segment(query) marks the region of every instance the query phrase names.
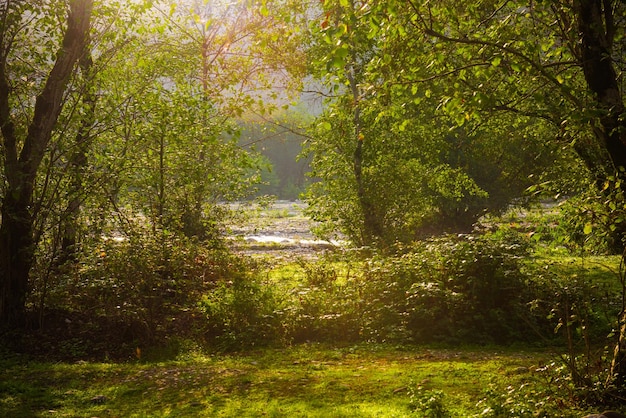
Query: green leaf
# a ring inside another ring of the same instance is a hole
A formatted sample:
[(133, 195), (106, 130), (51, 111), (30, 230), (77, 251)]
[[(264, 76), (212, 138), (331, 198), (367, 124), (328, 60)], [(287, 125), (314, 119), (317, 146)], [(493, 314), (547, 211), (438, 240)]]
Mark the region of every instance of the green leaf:
[(346, 58), (348, 56), (349, 52), (348, 48), (346, 46), (342, 46), (335, 51), (335, 55), (342, 59)]
[(333, 68), (337, 68), (342, 69), (345, 65), (345, 60), (338, 56), (334, 56), (329, 62), (329, 66), (328, 70), (330, 71)]
[(586, 223), (584, 227), (583, 231), (585, 235), (589, 235), (592, 231), (593, 227), (591, 223)]

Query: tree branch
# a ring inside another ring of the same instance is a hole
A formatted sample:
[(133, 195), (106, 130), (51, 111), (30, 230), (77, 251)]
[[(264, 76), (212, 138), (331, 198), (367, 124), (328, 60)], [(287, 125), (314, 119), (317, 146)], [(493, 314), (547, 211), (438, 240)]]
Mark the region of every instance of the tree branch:
[[(482, 39), (473, 39), (469, 37), (458, 38), (446, 35), (433, 29), (432, 24), (428, 25), (420, 12), (419, 7), (415, 4), (413, 0), (408, 0), (411, 6), (417, 14), (422, 26), (417, 25), (415, 21), (411, 20), (411, 24), (426, 35), (433, 37), (446, 42), (461, 44), (483, 46), (491, 47), (516, 57), (527, 63), (538, 72), (547, 80), (559, 90), (563, 96), (578, 107), (582, 106), (580, 100), (567, 90), (553, 75), (548, 72), (544, 66), (522, 52), (513, 48), (506, 44), (501, 45), (496, 42)], [(432, 13), (429, 13), (432, 20)]]
[[(49, 74), (42, 92), (36, 98), (34, 114), (19, 159), (19, 163), (22, 169), (22, 173), (27, 177), (29, 184), (34, 180), (62, 107), (62, 100), (66, 85), (77, 61), (84, 51), (88, 36), (93, 0), (71, 0), (68, 16), (68, 25), (54, 65)], [(27, 186), (32, 189), (32, 183)]]
[(14, 179), (16, 171), (14, 166), (17, 162), (17, 141), (15, 127), (11, 119), (10, 104), (10, 93), (11, 89), (9, 84), (7, 70), (7, 57), (10, 50), (9, 45), (4, 46), (5, 40), (5, 36), (8, 30), (8, 18), (11, 2), (7, 1), (2, 12), (2, 25), (0, 28), (0, 130), (3, 139), (0, 143), (0, 155), (4, 155), (5, 169), (5, 175), (10, 183), (14, 183)]

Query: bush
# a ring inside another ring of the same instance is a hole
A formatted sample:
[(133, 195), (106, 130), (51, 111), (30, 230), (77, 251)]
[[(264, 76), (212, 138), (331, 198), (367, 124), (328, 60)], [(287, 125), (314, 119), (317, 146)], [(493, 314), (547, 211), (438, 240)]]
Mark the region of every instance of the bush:
[(228, 281), (222, 281), (216, 284), (214, 288), (207, 292), (199, 303), (199, 307), (204, 316), (203, 333), (207, 340), (223, 350), (243, 349), (261, 345), (267, 345), (282, 341), (281, 308), (280, 300), (273, 287), (263, 282), (251, 274), (241, 274)]
[[(404, 343), (508, 343), (516, 341), (536, 341), (538, 335), (551, 341), (563, 334), (573, 359), (583, 348), (589, 352), (591, 340), (603, 340), (610, 329), (609, 319), (621, 308), (610, 303), (609, 291), (590, 280), (548, 266), (531, 270), (524, 262), (531, 248), (529, 238), (510, 228), (483, 235), (451, 235), (398, 247), (393, 254), (343, 256), (341, 260), (326, 258), (298, 262), (304, 277), (296, 282), (278, 282), (262, 278), (254, 261), (237, 257), (222, 249), (209, 249), (195, 240), (175, 235), (139, 233), (123, 241), (105, 240), (90, 248), (78, 263), (54, 276), (54, 280), (36, 281), (34, 296), (56, 313), (62, 329), (68, 329), (66, 352), (89, 352), (90, 347), (74, 343), (87, 339), (86, 333), (106, 345), (112, 337), (131, 348), (170, 342), (174, 336), (226, 350), (308, 341), (332, 342), (389, 341)], [(570, 363), (570, 367), (584, 377), (597, 372), (584, 363)], [(357, 273), (352, 273), (347, 265), (358, 265)]]
[(183, 337), (192, 333), (197, 326), (197, 302), (205, 292), (220, 282), (226, 281), (248, 268), (243, 261), (221, 248), (210, 249), (193, 239), (165, 233), (152, 234), (142, 231), (123, 240), (103, 240), (88, 247), (77, 263), (65, 266), (54, 276), (54, 280), (45, 281), (37, 278), (34, 282), (33, 304), (44, 305), (47, 313), (56, 312), (79, 327), (81, 332), (91, 328), (90, 338), (98, 339), (100, 345), (115, 341), (137, 347), (164, 343), (173, 336)]
[[(409, 247), (400, 248), (396, 255), (378, 255), (358, 264), (363, 267), (360, 274), (346, 275), (345, 280), (338, 272), (342, 265), (326, 260), (299, 262), (304, 274), (304, 280), (285, 292), (280, 303), (276, 294), (271, 298), (274, 314), (269, 306), (263, 309), (267, 324), (277, 327), (275, 321), (282, 320), (284, 341), (315, 341), (348, 342), (353, 341), (444, 342), (498, 343), (524, 340), (535, 335), (531, 330), (535, 319), (528, 311), (528, 302), (534, 299), (527, 290), (529, 278), (524, 271), (520, 258), (528, 253), (530, 244), (525, 237), (511, 231), (504, 234), (489, 236), (449, 236), (416, 243)], [(249, 296), (248, 302), (256, 301), (263, 306), (265, 299)], [(244, 310), (251, 313), (260, 308), (248, 306)], [(231, 300), (222, 295), (220, 300)]]
[(523, 240), (514, 241), (497, 239), (487, 236), (459, 235), (425, 241), (404, 249), (402, 256), (377, 258), (368, 264), (365, 274), (363, 299), (366, 305), (363, 333), (376, 340), (410, 339), (416, 342), (443, 340), (461, 340), (469, 342), (500, 342), (522, 339), (527, 330), (518, 315), (525, 309), (524, 289), (527, 278), (521, 267), (520, 257), (528, 252), (527, 243)]
[(359, 337), (358, 284), (352, 279), (340, 280), (334, 266), (327, 260), (323, 259), (319, 261), (300, 261), (300, 265), (304, 272), (304, 281), (291, 290), (292, 301), (286, 325), (289, 333), (295, 342), (313, 341), (329, 341), (338, 342), (357, 341)]
[(419, 416), (427, 418), (449, 418), (452, 416), (446, 406), (444, 393), (439, 390), (426, 390), (420, 387), (415, 387), (413, 383), (412, 383), (409, 388), (410, 407), (414, 412), (419, 413)]

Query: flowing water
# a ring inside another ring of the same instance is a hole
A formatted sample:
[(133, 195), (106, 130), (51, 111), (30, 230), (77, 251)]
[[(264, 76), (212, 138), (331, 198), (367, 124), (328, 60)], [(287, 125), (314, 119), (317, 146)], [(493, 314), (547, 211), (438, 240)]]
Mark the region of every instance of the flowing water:
[(274, 255), (278, 257), (293, 256), (300, 256), (313, 257), (321, 251), (339, 247), (344, 243), (337, 241), (328, 241), (317, 239), (311, 230), (315, 223), (303, 213), (307, 205), (298, 201), (282, 201), (278, 200), (265, 208), (255, 204), (233, 204), (231, 208), (245, 215), (230, 225), (229, 232), (229, 237), (235, 249), (239, 252), (255, 255)]

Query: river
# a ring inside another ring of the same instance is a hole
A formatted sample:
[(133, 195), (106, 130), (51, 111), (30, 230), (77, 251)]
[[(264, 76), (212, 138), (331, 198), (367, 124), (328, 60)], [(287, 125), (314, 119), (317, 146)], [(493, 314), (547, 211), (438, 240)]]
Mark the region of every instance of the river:
[(230, 208), (239, 214), (229, 226), (228, 231), (228, 236), (237, 252), (253, 255), (274, 255), (279, 257), (292, 256), (314, 257), (321, 251), (341, 247), (344, 243), (340, 241), (328, 241), (317, 239), (311, 230), (315, 223), (303, 213), (307, 205), (299, 201), (288, 201), (278, 200), (266, 206), (247, 203), (233, 203)]

